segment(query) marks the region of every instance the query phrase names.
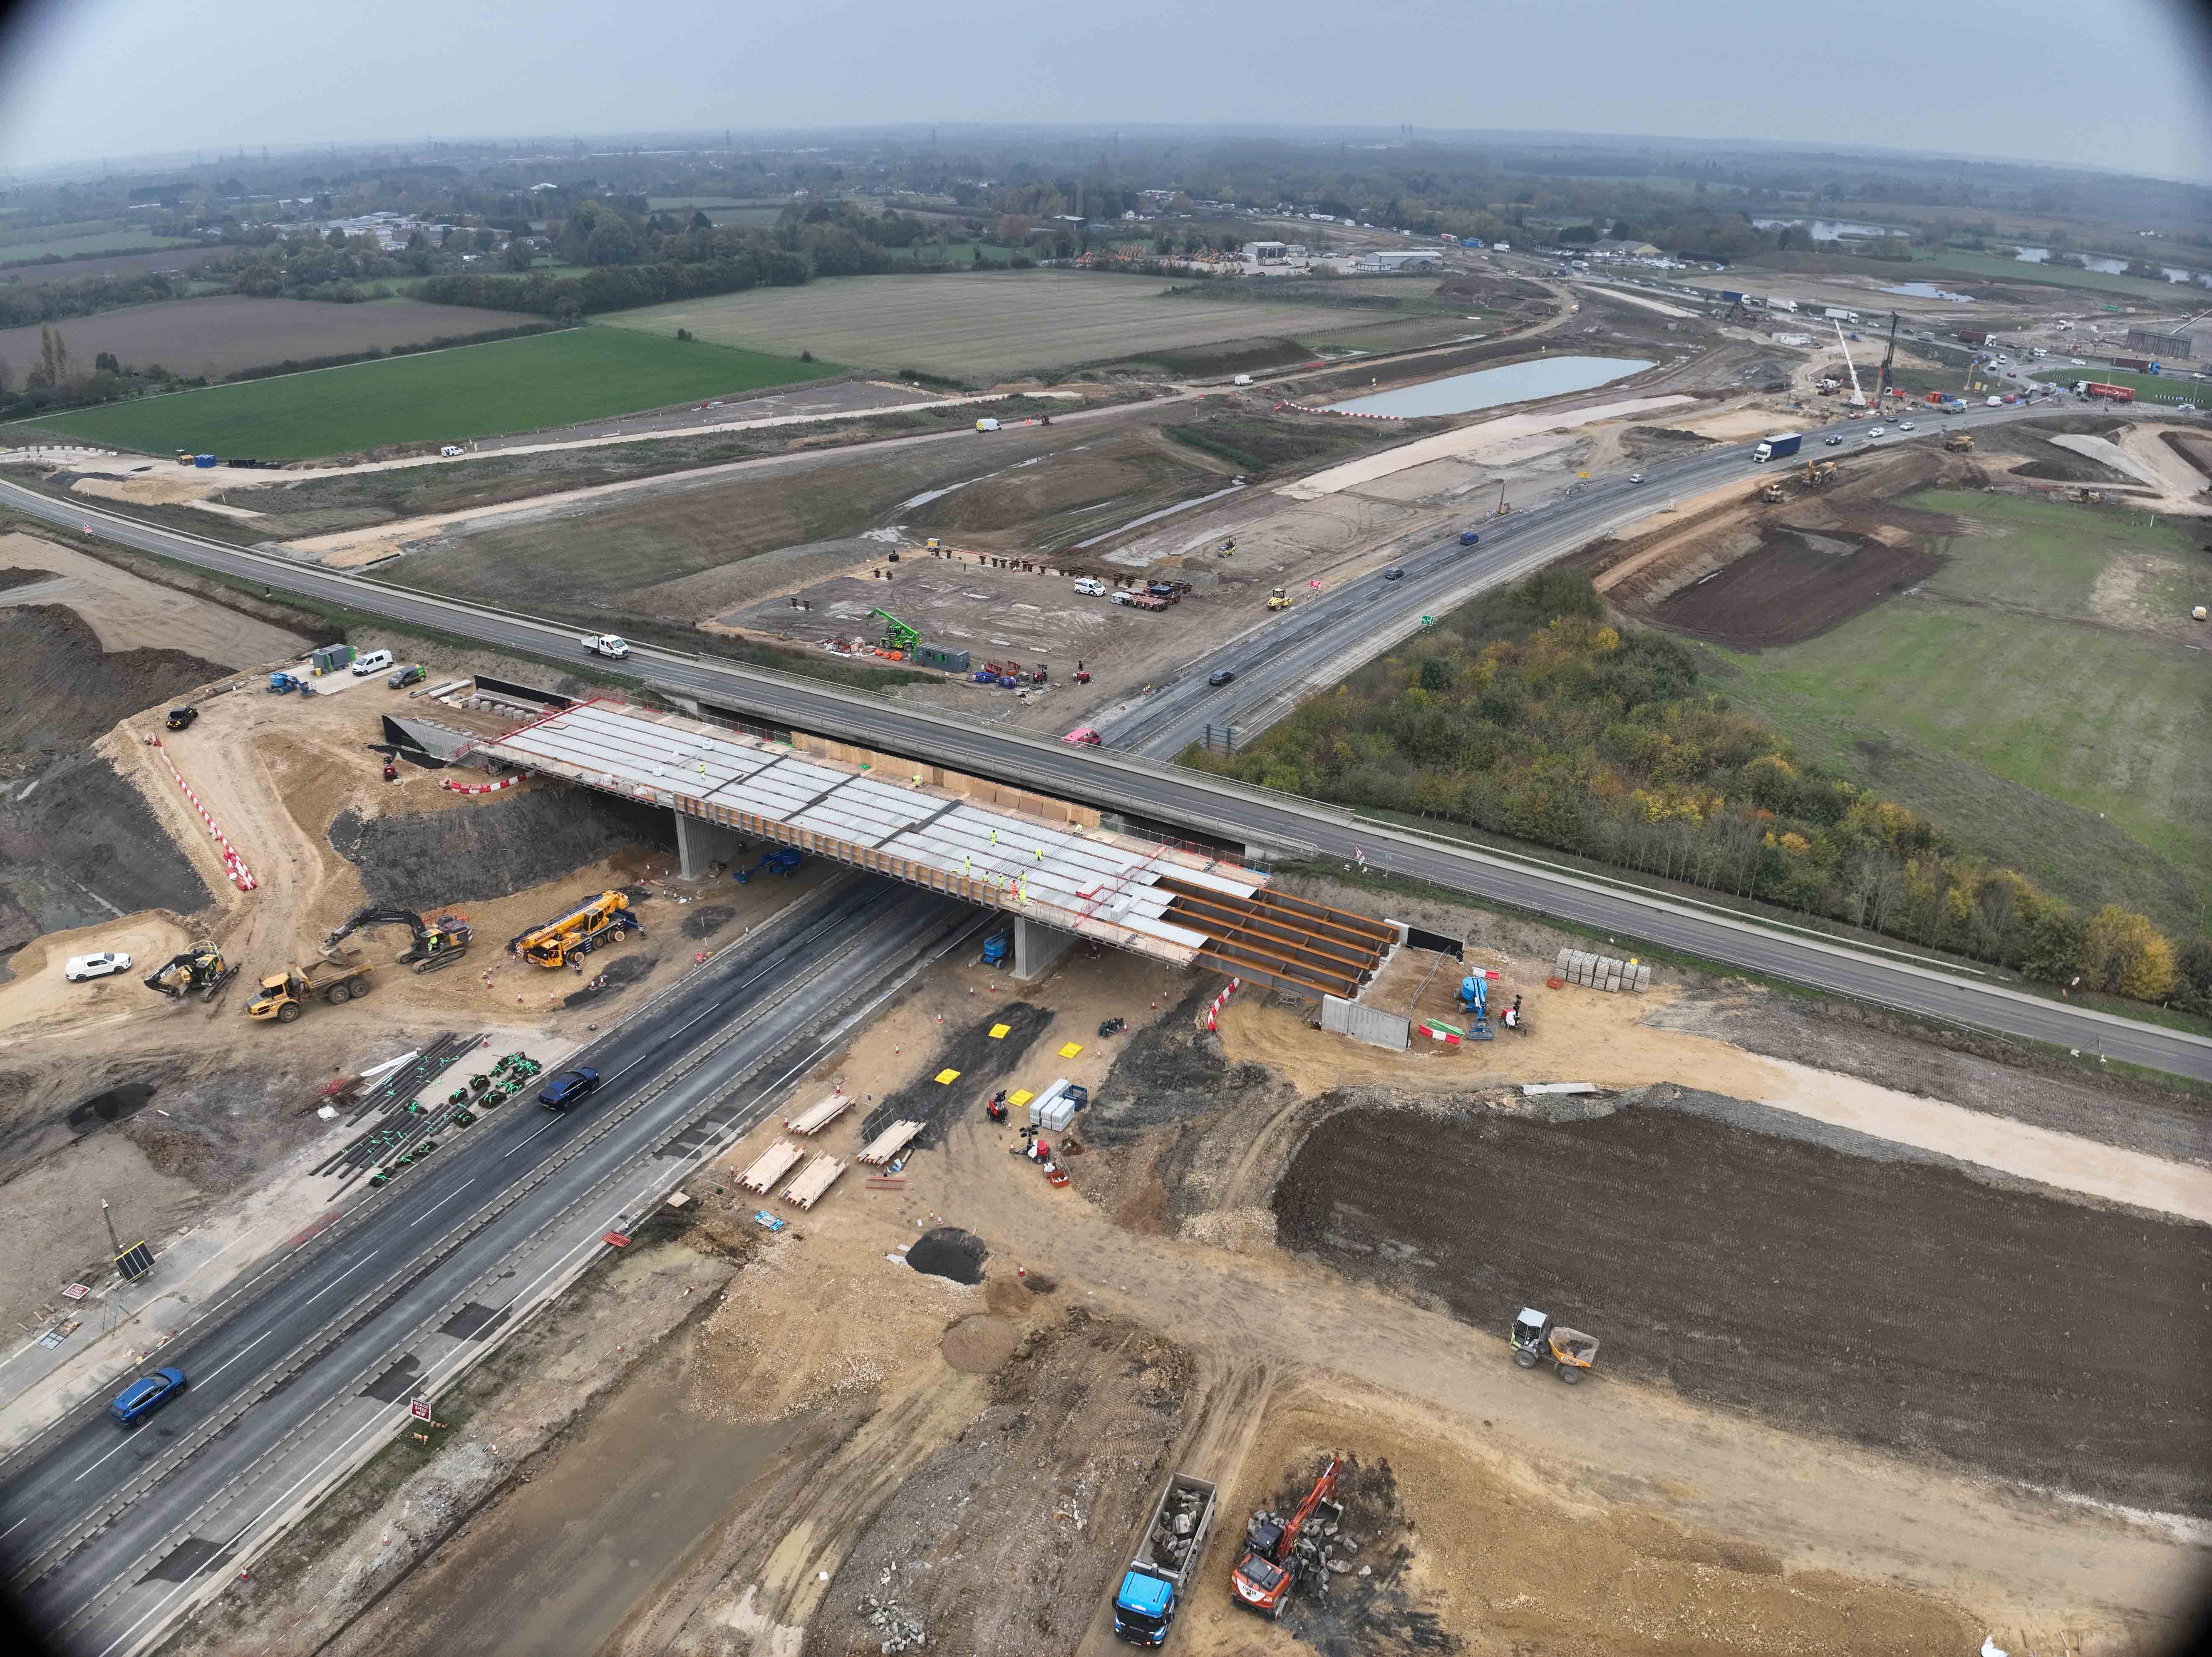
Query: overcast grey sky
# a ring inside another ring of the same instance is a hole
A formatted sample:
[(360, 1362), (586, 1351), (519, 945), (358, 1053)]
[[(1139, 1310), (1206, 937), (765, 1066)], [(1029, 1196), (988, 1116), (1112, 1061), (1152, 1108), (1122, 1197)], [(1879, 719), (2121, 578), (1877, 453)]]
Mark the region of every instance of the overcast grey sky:
[(696, 0), (611, 8), (586, 0), (379, 0), (363, 6), (283, 0), (49, 0), (13, 30), (0, 70), (0, 163), (17, 167), (198, 149), (554, 133), (930, 121), (1411, 123), (1431, 129), (1507, 128), (1848, 143), (2058, 161), (2212, 179), (2211, 66), (2179, 0), (1863, 0), (1826, 9), (1748, 0), (1121, 0), (1113, 3), (957, 7), (906, 0), (819, 0), (769, 6)]

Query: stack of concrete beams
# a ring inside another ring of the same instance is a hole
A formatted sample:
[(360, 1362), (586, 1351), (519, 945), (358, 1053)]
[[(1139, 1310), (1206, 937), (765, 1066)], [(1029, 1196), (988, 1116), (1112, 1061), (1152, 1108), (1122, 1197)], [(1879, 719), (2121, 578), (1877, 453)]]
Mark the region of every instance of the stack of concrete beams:
[(804, 1153), (800, 1147), (788, 1141), (780, 1140), (759, 1157), (739, 1178), (741, 1187), (765, 1194), (770, 1192), (801, 1158)]
[(784, 1126), (789, 1132), (804, 1136), (811, 1136), (833, 1122), (852, 1102), (851, 1096), (837, 1089), (821, 1101), (786, 1120)]
[(858, 1160), (864, 1164), (886, 1165), (900, 1155), (910, 1143), (925, 1131), (927, 1123), (915, 1120), (896, 1120), (874, 1138), (859, 1155)]
[(809, 1164), (784, 1190), (781, 1198), (803, 1210), (811, 1210), (844, 1170), (846, 1164), (825, 1154), (817, 1154)]
[(1563, 947), (1558, 953), (1555, 974), (1570, 983), (1606, 991), (1641, 992), (1649, 988), (1651, 973), (1648, 965), (1633, 960), (1626, 961)]

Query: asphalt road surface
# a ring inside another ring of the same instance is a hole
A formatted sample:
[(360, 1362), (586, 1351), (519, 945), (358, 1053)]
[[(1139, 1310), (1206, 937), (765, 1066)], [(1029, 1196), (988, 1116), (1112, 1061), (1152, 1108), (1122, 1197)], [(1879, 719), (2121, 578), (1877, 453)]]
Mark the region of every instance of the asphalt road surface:
[(732, 1142), (775, 1102), (778, 1083), (811, 1063), (837, 1014), (973, 926), (972, 909), (875, 877), (853, 876), (827, 887), (577, 1056), (603, 1077), (599, 1092), (564, 1114), (538, 1108), (532, 1093), (456, 1136), (439, 1157), (350, 1202), (339, 1223), (273, 1262), (159, 1357), (187, 1375), (188, 1391), (131, 1430), (111, 1422), (105, 1396), (75, 1411), (9, 1460), (0, 1488), (0, 1546), (9, 1560), (9, 1587), (30, 1618), (87, 1657), (126, 1653), (161, 1630), (189, 1595), (306, 1500), (358, 1449), (382, 1443), (416, 1393), (428, 1393), (588, 1258), (610, 1223), (663, 1189), (702, 1150)]
[[(1618, 515), (1759, 470), (1745, 443), (1650, 467), (1640, 487), (1619, 476), (1592, 480), (1583, 494), (1506, 520), (1475, 549), (1450, 543), (1406, 558), (1407, 580), (1352, 585), (1327, 602), (1297, 610), (1191, 666), (1150, 704), (1115, 717), (1111, 731), (1139, 749), (1133, 755), (1024, 737), (801, 677), (648, 646), (599, 667), (715, 707), (1291, 855), (1350, 859), (1588, 926), (1634, 943), (1653, 944), (1905, 1011), (2202, 1079), (2212, 1079), (2212, 1040), (2053, 1001), (1947, 969), (1457, 844), (1443, 843), (1330, 806), (1180, 770), (1146, 754), (1171, 751), (1214, 707), (1204, 680), (1214, 666), (1258, 664), (1231, 689), (1249, 698), (1278, 695), (1325, 659), (1350, 665), (1379, 651), (1450, 594), (1462, 596), (1579, 547)], [(432, 596), (149, 525), (122, 513), (0, 483), (0, 501), (124, 545), (508, 649), (582, 660), (574, 631), (528, 616)], [(2051, 411), (2021, 406), (1968, 411), (1915, 434), (1919, 441)], [(1857, 424), (1806, 427), (1807, 454), (1818, 456), (1828, 434), (1861, 440)]]

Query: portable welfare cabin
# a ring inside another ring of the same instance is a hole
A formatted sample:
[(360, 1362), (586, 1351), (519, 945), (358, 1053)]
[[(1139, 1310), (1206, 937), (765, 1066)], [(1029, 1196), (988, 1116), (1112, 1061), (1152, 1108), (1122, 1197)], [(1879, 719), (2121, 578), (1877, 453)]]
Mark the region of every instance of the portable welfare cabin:
[(314, 671), (319, 673), (329, 673), (349, 667), (354, 660), (356, 652), (352, 645), (341, 643), (319, 646), (311, 652), (310, 662)]
[(921, 665), (951, 672), (965, 673), (971, 670), (969, 652), (925, 643), (919, 646), (915, 652), (917, 660)]

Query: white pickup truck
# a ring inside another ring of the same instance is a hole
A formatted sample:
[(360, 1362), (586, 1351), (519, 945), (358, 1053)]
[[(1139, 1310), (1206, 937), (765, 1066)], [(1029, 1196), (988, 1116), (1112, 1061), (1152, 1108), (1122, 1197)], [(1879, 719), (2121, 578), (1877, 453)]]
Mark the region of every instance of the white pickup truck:
[(584, 636), (580, 642), (587, 652), (608, 659), (620, 659), (629, 655), (630, 647), (622, 637), (612, 634), (599, 634)]

